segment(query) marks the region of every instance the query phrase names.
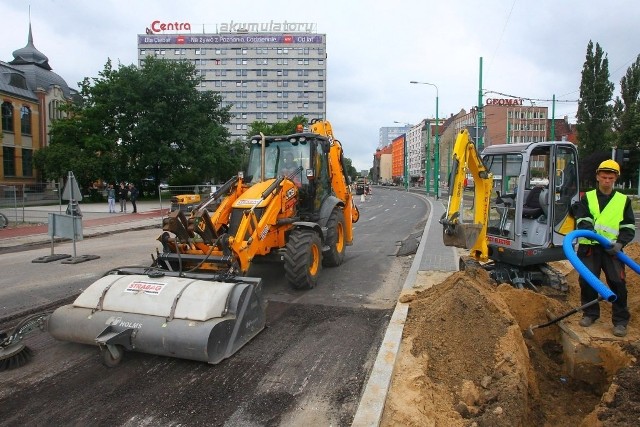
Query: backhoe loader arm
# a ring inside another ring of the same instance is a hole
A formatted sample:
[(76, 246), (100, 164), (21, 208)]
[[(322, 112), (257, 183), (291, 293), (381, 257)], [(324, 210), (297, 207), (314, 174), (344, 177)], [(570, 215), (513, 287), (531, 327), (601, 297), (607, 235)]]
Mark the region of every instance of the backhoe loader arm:
[(351, 192), (350, 181), (345, 162), (342, 143), (334, 136), (330, 122), (325, 120), (313, 120), (310, 125), (310, 131), (328, 138), (330, 144), (330, 148), (328, 158), (330, 173), (331, 185), (336, 197), (343, 202), (344, 216), (350, 219), (345, 230), (345, 238), (349, 245), (352, 243), (353, 237), (352, 223), (356, 223), (359, 218), (359, 212), (356, 206)]
[[(490, 200), (493, 184), (493, 177), (485, 167), (472, 139), (467, 130), (463, 130), (458, 135), (455, 142), (452, 157), (452, 166), (449, 185), (450, 191), (447, 209), (440, 221), (443, 226), (443, 240), (445, 245), (469, 249), (472, 257), (483, 262), (488, 259), (487, 230)], [(465, 210), (463, 195), (466, 176), (470, 173), (474, 180), (474, 187), (473, 218), (472, 222), (465, 220)]]

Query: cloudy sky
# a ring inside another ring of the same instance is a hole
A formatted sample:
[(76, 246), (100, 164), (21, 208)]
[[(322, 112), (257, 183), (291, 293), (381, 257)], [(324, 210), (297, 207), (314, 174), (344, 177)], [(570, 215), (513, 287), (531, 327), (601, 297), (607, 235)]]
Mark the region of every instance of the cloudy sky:
[(398, 126), (393, 122), (416, 123), (425, 117), (435, 117), (435, 87), (411, 84), (410, 80), (429, 82), (438, 86), (440, 118), (446, 117), (463, 109), (467, 111), (478, 103), (479, 63), (483, 57), (483, 89), (490, 92), (484, 97), (501, 97), (492, 92), (535, 100), (536, 105), (547, 105), (551, 114), (551, 98), (556, 95), (556, 117), (567, 116), (574, 123), (577, 105), (578, 98), (581, 72), (589, 40), (599, 44), (608, 55), (611, 80), (616, 86), (614, 96), (618, 95), (620, 79), (640, 53), (640, 8), (636, 0), (614, 0), (607, 2), (586, 0), (460, 0), (456, 1), (408, 0), (325, 0), (318, 2), (248, 0), (242, 1), (192, 0), (183, 2), (172, 0), (42, 0), (20, 1), (1, 0), (0, 17), (3, 24), (0, 60), (13, 60), (12, 52), (27, 44), (29, 5), (35, 46), (49, 58), (51, 67), (74, 88), (85, 77), (96, 77), (108, 59), (127, 65), (137, 62), (137, 38), (154, 20), (191, 23), (194, 32), (215, 32), (216, 24), (234, 22), (308, 22), (317, 24), (317, 32), (327, 35), (327, 117), (357, 170), (370, 169), (381, 126)]

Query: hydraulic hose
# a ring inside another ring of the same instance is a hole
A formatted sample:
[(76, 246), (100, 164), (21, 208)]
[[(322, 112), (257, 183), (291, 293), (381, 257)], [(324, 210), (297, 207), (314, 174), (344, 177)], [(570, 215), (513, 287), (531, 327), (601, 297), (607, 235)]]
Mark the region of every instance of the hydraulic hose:
[[(614, 302), (618, 297), (594, 275), (579, 259), (573, 248), (573, 241), (578, 238), (583, 237), (588, 239), (595, 240), (605, 248), (611, 247), (611, 242), (604, 237), (588, 230), (575, 230), (566, 235), (563, 241), (563, 248), (565, 255), (572, 265), (587, 282), (601, 297), (609, 302)], [(621, 251), (616, 253), (617, 258), (640, 275), (640, 266), (625, 254)]]

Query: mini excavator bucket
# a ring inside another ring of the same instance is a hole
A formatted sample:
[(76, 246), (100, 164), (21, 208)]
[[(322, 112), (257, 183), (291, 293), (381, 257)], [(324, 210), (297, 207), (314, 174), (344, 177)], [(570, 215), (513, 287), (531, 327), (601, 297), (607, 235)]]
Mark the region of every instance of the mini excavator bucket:
[(196, 274), (171, 272), (139, 267), (130, 267), (114, 270), (89, 286), (72, 304), (61, 307), (54, 311), (48, 320), (47, 329), (53, 337), (60, 340), (100, 346), (103, 351), (103, 361), (109, 366), (117, 364), (125, 350), (200, 361), (215, 364), (232, 355), (262, 330), (265, 324), (265, 304), (262, 296), (260, 279), (246, 278), (222, 279), (218, 275), (202, 273)]
[(459, 223), (444, 229), (443, 234), (443, 242), (445, 246), (452, 246), (467, 249), (471, 249), (476, 243), (483, 228), (481, 224), (465, 223)]

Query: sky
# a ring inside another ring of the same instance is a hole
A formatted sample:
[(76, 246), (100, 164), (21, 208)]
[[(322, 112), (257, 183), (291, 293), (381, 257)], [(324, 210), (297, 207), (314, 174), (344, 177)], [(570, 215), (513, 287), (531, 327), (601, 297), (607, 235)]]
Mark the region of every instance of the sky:
[[(35, 47), (48, 57), (53, 70), (73, 88), (85, 77), (97, 77), (109, 58), (115, 64), (131, 65), (137, 62), (137, 37), (155, 20), (166, 22), (190, 22), (193, 32), (215, 32), (216, 24), (235, 22), (297, 22), (314, 23), (318, 33), (327, 35), (327, 119), (357, 170), (366, 170), (372, 167), (381, 127), (398, 126), (395, 122), (415, 124), (424, 118), (435, 118), (437, 95), (439, 119), (477, 106), (480, 86), (480, 61), (482, 57), (482, 86), (484, 99), (510, 96), (528, 99), (524, 105), (548, 106), (551, 117), (552, 97), (556, 97), (555, 118), (566, 117), (575, 124), (581, 74), (589, 41), (601, 46), (609, 61), (610, 80), (615, 84), (614, 98), (620, 94), (620, 80), (640, 53), (640, 9), (636, 0), (615, 0), (608, 2), (584, 0), (468, 0), (448, 1), (418, 0), (324, 0), (316, 3), (284, 0), (246, 0), (242, 1), (192, 0), (185, 2), (170, 0), (34, 0), (28, 1), (0, 0), (0, 21), (2, 25), (1, 61), (12, 61), (13, 51), (26, 46), (30, 13)], [(428, 82), (436, 86), (409, 84), (410, 81)]]

